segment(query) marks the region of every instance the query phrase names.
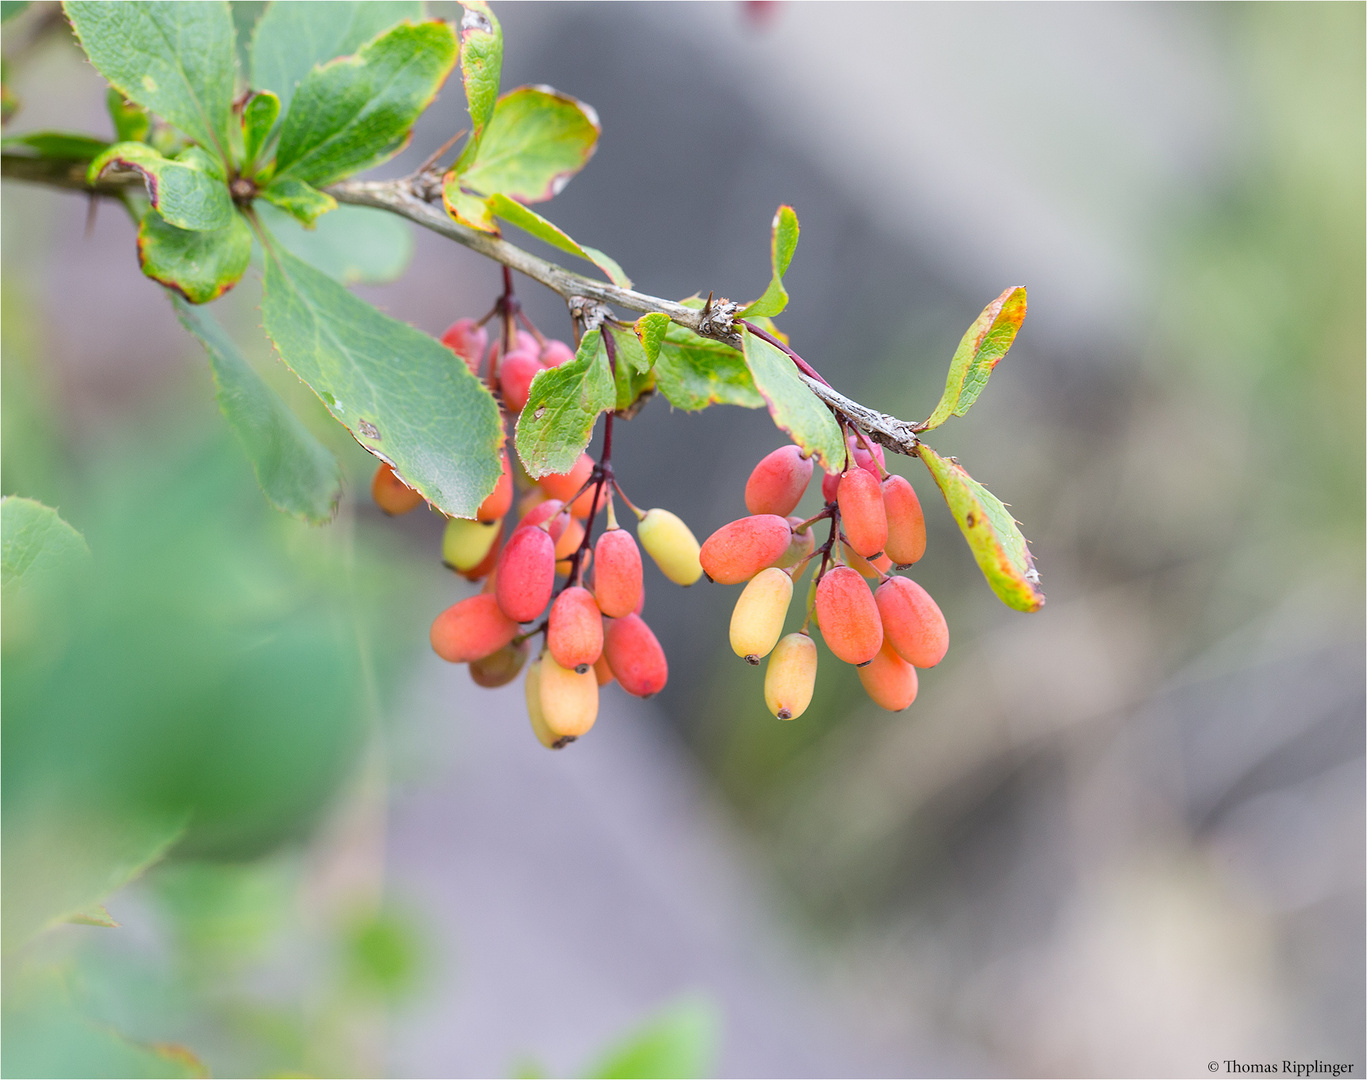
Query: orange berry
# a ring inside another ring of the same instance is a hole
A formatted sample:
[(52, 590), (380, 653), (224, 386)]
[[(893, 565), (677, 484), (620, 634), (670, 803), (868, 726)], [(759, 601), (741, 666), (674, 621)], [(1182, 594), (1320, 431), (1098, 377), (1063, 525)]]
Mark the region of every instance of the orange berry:
[(623, 617), (633, 612), (643, 595), (643, 569), (640, 551), (633, 537), (625, 530), (619, 528), (606, 530), (595, 544), (594, 594), (600, 609), (604, 615), (615, 618)]
[(783, 516), (791, 514), (805, 492), (813, 471), (813, 460), (809, 457), (804, 458), (800, 448), (795, 445), (787, 445), (766, 455), (755, 467), (747, 481), (745, 489), (745, 504), (750, 514), (772, 514)]
[(947, 651), (949, 640), (947, 625), (940, 609), (922, 586), (908, 578), (892, 576), (878, 588), (875, 598), (885, 635), (902, 658), (919, 668), (933, 667), (942, 660)]
[(576, 740), (571, 736), (562, 736), (554, 732), (547, 726), (541, 702), (541, 673), (543, 666), (543, 658), (538, 658), (529, 667), (524, 686), (527, 709), (532, 728), (537, 738), (546, 748), (559, 750)]
[(615, 678), (605, 655), (601, 655), (594, 663), (593, 667), (597, 681), (600, 687), (612, 682)]
[(892, 568), (892, 561), (885, 553), (879, 554), (874, 560), (866, 560), (847, 545), (841, 544), (840, 550), (849, 566), (866, 579), (879, 580)]
[(554, 585), (555, 568), (554, 541), (543, 527), (524, 527), (515, 530), (499, 556), (495, 591), (499, 608), (511, 619), (519, 623), (532, 621), (542, 612), (550, 601)]
[(882, 552), (887, 540), (887, 523), (881, 489), (877, 480), (871, 473), (856, 467), (842, 474), (837, 495), (841, 526), (851, 548), (865, 558), (871, 558)]
[(917, 562), (924, 554), (926, 546), (926, 534), (923, 511), (912, 485), (901, 475), (889, 474), (882, 482), (881, 487), (887, 522), (888, 537), (884, 550), (893, 562), (903, 568)]
[(466, 662), (487, 657), (510, 643), (518, 631), (517, 623), (501, 610), (494, 596), (479, 594), (456, 603), (438, 615), (431, 626), (430, 638), (434, 651), (444, 659), (454, 663)]
[(817, 649), (811, 637), (801, 631), (784, 636), (773, 649), (766, 672), (764, 691), (766, 704), (773, 715), (782, 720), (793, 719), (803, 714), (811, 703), (817, 667)]
[(750, 579), (760, 570), (774, 564), (787, 550), (792, 538), (792, 527), (786, 518), (776, 515), (760, 514), (733, 521), (714, 532), (702, 546), (699, 557), (702, 568), (713, 581), (724, 584), (736, 584)]
[(857, 665), (868, 663), (877, 653), (883, 639), (883, 630), (878, 607), (864, 579), (852, 568), (841, 566), (828, 570), (816, 587), (815, 606), (822, 637), (835, 656), (845, 662)]
[(599, 704), (598, 681), (591, 671), (580, 672), (560, 666), (550, 653), (542, 656), (539, 677), (539, 693), (542, 716), (546, 727), (558, 737), (578, 738), (587, 732), (595, 722)]
[(589, 481), (595, 462), (587, 453), (582, 453), (568, 472), (561, 474), (548, 474), (535, 482), (548, 497), (565, 502), (578, 495), (581, 488)]
[(508, 455), (505, 449), (501, 454), (501, 474), (492, 492), (481, 504), (477, 511), (476, 517), (479, 522), (491, 522), (502, 518), (511, 507), (513, 496), (513, 483)]
[(555, 543), (554, 552), (556, 560), (567, 560), (581, 544), (585, 534), (584, 525), (576, 518), (566, 515), (564, 519), (564, 527)]
[(590, 592), (581, 586), (572, 586), (562, 591), (552, 605), (548, 621), (547, 648), (559, 665), (583, 673), (599, 658), (603, 650), (602, 616)]
[(387, 462), (381, 462), (372, 480), (372, 496), (378, 507), (385, 513), (391, 516), (396, 516), (408, 513), (424, 501), (423, 496), (404, 482)]
[(612, 672), (627, 692), (640, 697), (649, 697), (659, 692), (666, 685), (668, 672), (665, 655), (654, 634), (639, 616), (632, 614), (609, 622), (604, 635), (604, 652)]
[(890, 711), (900, 711), (908, 707), (915, 699), (918, 688), (918, 678), (916, 668), (900, 656), (886, 637), (879, 651), (868, 665), (857, 669), (860, 680), (867, 694), (876, 704)]

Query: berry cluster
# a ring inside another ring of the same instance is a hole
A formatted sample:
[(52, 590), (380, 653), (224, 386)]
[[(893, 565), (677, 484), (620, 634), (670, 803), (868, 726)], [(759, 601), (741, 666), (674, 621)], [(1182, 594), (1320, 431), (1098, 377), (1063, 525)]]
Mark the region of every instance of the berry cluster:
[[(473, 519), (449, 519), (442, 540), (443, 562), (468, 580), (483, 583), (482, 591), (447, 608), (433, 622), (430, 636), (434, 651), (446, 661), (466, 664), (478, 685), (493, 688), (512, 682), (526, 665), (526, 702), (533, 730), (544, 746), (559, 749), (586, 733), (596, 720), (600, 687), (615, 680), (630, 694), (648, 698), (665, 687), (669, 668), (658, 640), (641, 616), (644, 600), (642, 546), (669, 579), (687, 587), (702, 577), (698, 541), (680, 518), (665, 509), (639, 510), (628, 501), (611, 473), (611, 413), (600, 462), (582, 453), (570, 471), (533, 480), (514, 472), (506, 448), (502, 458), (502, 476)], [(506, 417), (515, 418), (526, 404), (535, 373), (571, 359), (575, 353), (564, 342), (542, 338), (524, 318), (528, 331), (513, 328), (520, 313), (507, 293), (492, 312), (504, 314), (504, 332), (491, 348), (483, 324), (467, 318), (453, 324), (441, 338), (496, 393)], [(376, 473), (372, 489), (376, 503), (389, 514), (406, 513), (424, 500), (383, 463)], [(613, 491), (637, 516), (637, 539), (618, 525)], [(529, 666), (530, 641), (543, 635), (545, 645)], [(603, 511), (606, 528), (592, 543), (593, 523)]]
[[(937, 665), (948, 649), (948, 629), (938, 605), (917, 582), (887, 572), (909, 567), (925, 554), (926, 536), (920, 503), (908, 480), (886, 472), (882, 449), (857, 432), (848, 436), (845, 471), (823, 476), (824, 508), (807, 520), (790, 516), (805, 492), (813, 473), (813, 463), (793, 444), (770, 453), (757, 464), (746, 484), (745, 503), (750, 515), (721, 527), (701, 546), (700, 563), (711, 580), (725, 584), (747, 583), (733, 610), (729, 633), (733, 650), (754, 666), (769, 655), (764, 688), (766, 705), (780, 720), (798, 717), (810, 706), (815, 680), (818, 650), (808, 630), (814, 618), (831, 653), (856, 667), (864, 689), (876, 704), (896, 712), (912, 704), (919, 688), (916, 669)], [(800, 630), (781, 637), (796, 581), (815, 558), (821, 558), (809, 593), (806, 617)], [(818, 547), (811, 529), (824, 519), (831, 523), (827, 541)], [(872, 592), (866, 578), (880, 582)]]

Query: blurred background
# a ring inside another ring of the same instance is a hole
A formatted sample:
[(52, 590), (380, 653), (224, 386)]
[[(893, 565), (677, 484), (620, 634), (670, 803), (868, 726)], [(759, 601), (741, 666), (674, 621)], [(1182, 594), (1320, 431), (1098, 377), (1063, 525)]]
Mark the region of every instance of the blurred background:
[[(133, 226), (117, 207), (6, 181), (3, 197), (3, 491), (45, 501), (85, 535), (93, 556), (80, 586), (4, 634), (5, 1075), (1201, 1075), (1209, 1062), (1364, 1061), (1364, 10), (1361, 5), (521, 4), (499, 6), (506, 42), (503, 86), (545, 82), (594, 104), (605, 129), (595, 159), (545, 211), (576, 238), (612, 253), (647, 293), (758, 296), (768, 279), (768, 224), (777, 204), (792, 203), (803, 225), (781, 325), (797, 349), (846, 394), (911, 420), (929, 414), (962, 331), (1008, 285), (1030, 287), (1030, 317), (978, 405), (932, 440), (1012, 506), (1037, 556), (1049, 605), (1027, 617), (996, 602), (918, 462), (897, 460), (926, 505), (931, 545), (915, 572), (947, 613), (952, 649), (904, 714), (881, 713), (827, 655), (810, 712), (784, 725), (763, 709), (761, 679), (726, 644), (734, 588), (676, 589), (648, 566), (646, 616), (668, 652), (671, 684), (648, 703), (608, 691), (592, 736), (550, 755), (528, 733), (520, 684), (483, 692), (427, 649), (430, 618), (471, 589), (438, 564), (441, 519), (425, 511), (389, 522), (368, 501), (371, 460), (270, 355), (253, 273), (213, 310), (346, 467), (349, 490), (334, 524), (315, 530), (272, 512), (216, 410), (205, 356), (136, 265)], [(613, 462), (633, 501), (675, 509), (701, 537), (741, 514), (748, 470), (781, 440), (764, 411), (673, 412), (659, 399), (620, 429)], [(108, 135), (102, 84), (63, 28), (31, 38), (44, 4), (6, 25), (6, 85), (21, 101), (7, 133), (54, 128)], [(427, 332), (489, 309), (498, 270), (443, 238), (412, 231), (405, 275), (357, 291)], [(107, 901), (111, 927), (67, 924), (41, 933), (44, 889), (99, 877), (130, 827), (170, 854)], [(386, 175), (409, 170), (466, 122), (459, 85), (451, 82)], [(570, 336), (558, 299), (528, 282), (519, 293), (539, 327)]]

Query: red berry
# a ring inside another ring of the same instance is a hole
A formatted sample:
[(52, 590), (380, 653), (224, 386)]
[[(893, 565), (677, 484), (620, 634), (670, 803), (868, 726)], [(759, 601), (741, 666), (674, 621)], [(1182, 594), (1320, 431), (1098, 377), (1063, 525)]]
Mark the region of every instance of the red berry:
[(866, 559), (881, 554), (886, 543), (888, 529), (881, 488), (873, 475), (861, 468), (853, 468), (842, 474), (837, 495), (842, 527), (851, 548)]
[(755, 467), (746, 483), (745, 504), (750, 514), (771, 514), (786, 516), (792, 513), (805, 491), (814, 469), (811, 457), (803, 458), (800, 447), (789, 445), (767, 454)]
[(517, 623), (503, 612), (493, 596), (480, 594), (461, 601), (439, 614), (432, 624), (430, 638), (433, 649), (442, 658), (455, 663), (477, 660), (491, 655), (510, 643), (518, 631)]
[(453, 323), (441, 336), (442, 343), (452, 350), (465, 361), (472, 373), (477, 374), (488, 345), (488, 333), (473, 320), (468, 318), (462, 318)]
[(823, 638), (835, 656), (845, 662), (857, 665), (868, 663), (877, 653), (883, 641), (883, 628), (879, 616), (879, 609), (864, 579), (853, 569), (842, 566), (829, 570), (816, 586), (815, 609)]
[(903, 567), (913, 564), (923, 556), (926, 548), (926, 533), (922, 508), (911, 484), (903, 477), (890, 473), (883, 481), (881, 486), (888, 527), (888, 539), (884, 550), (893, 562)]
[(792, 527), (785, 517), (761, 513), (734, 521), (714, 532), (702, 546), (699, 559), (703, 569), (713, 581), (724, 584), (734, 584), (747, 581), (760, 570), (772, 565), (784, 555), (792, 539)]
[(554, 541), (543, 527), (525, 527), (516, 529), (501, 552), (498, 562), (495, 592), (499, 608), (511, 619), (519, 623), (532, 621), (542, 612), (550, 601), (554, 586), (555, 568)]
[(620, 618), (632, 613), (643, 598), (643, 570), (641, 554), (635, 540), (626, 530), (618, 528), (604, 532), (595, 545), (594, 594), (602, 614), (615, 618)]
[(555, 339), (548, 339), (540, 351), (540, 363), (545, 369), (553, 368), (573, 359), (575, 355), (574, 350), (565, 342)]
[(567, 526), (570, 515), (560, 513), (564, 505), (559, 499), (546, 499), (529, 509), (516, 527), (518, 530), (529, 527), (536, 527), (549, 522), (549, 532), (552, 539), (557, 541), (562, 536)]
[(666, 684), (668, 672), (666, 658), (654, 634), (639, 616), (633, 614), (609, 622), (604, 637), (604, 654), (613, 673), (627, 692), (640, 697), (649, 697), (659, 692)]
[(372, 495), (378, 507), (388, 515), (395, 516), (410, 512), (424, 501), (422, 495), (402, 481), (387, 462), (381, 462), (372, 480)]
[(499, 364), (499, 382), (504, 406), (510, 413), (520, 413), (527, 403), (532, 381), (537, 373), (542, 370), (535, 353), (529, 351), (517, 350), (506, 355)]
[[(880, 466), (885, 471), (885, 458), (883, 448), (878, 444), (873, 444), (874, 450), (872, 455), (856, 435), (847, 436), (847, 446), (850, 464), (870, 472), (877, 480), (880, 476)], [(826, 502), (836, 502), (840, 473), (827, 473), (823, 475), (822, 488), (823, 497)]]
[(483, 502), (477, 510), (477, 520), (481, 522), (491, 522), (502, 518), (511, 507), (513, 495), (513, 484), (509, 460), (506, 450), (501, 453), (502, 471), (493, 491)]
[(892, 577), (878, 587), (875, 598), (885, 634), (895, 650), (908, 662), (919, 668), (933, 667), (942, 660), (948, 649), (948, 631), (946, 622), (937, 604), (918, 583), (903, 577)]
[(915, 667), (902, 658), (885, 639), (877, 654), (869, 664), (857, 669), (860, 680), (866, 692), (875, 703), (890, 711), (900, 711), (908, 707), (915, 699), (918, 688), (918, 678)]
[(581, 586), (573, 586), (564, 590), (555, 600), (551, 608), (547, 633), (547, 647), (559, 665), (582, 673), (598, 659), (603, 649), (602, 616), (591, 593)]

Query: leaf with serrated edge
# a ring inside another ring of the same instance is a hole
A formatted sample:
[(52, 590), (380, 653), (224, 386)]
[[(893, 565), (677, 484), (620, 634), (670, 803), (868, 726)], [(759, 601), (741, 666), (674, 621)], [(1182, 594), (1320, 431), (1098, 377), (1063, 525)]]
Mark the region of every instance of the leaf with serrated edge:
[(574, 359), (557, 367), (538, 372), (531, 384), (528, 401), (518, 420), (516, 430), (516, 449), (528, 474), (533, 480), (552, 473), (567, 473), (589, 443), (598, 414), (615, 407), (615, 387), (599, 329), (584, 335)]
[(418, 24), (400, 23), (361, 48), (354, 56), (340, 57), (312, 70), (301, 82), (282, 124), (276, 157), (276, 179), (291, 178), (319, 187), (389, 159), (407, 144), (414, 121), (430, 103), (456, 62), (456, 44), (453, 30), (444, 22), (431, 21)]
[(1034, 612), (1044, 605), (1045, 599), (1028, 545), (1007, 508), (989, 491), (974, 479), (953, 459), (943, 458), (922, 443), (919, 453), (946, 500), (991, 588), (1006, 605), (1020, 611)]
[(785, 204), (778, 207), (771, 226), (771, 281), (763, 296), (739, 312), (739, 316), (763, 316), (770, 317), (780, 314), (786, 307), (789, 297), (783, 282), (783, 277), (789, 267), (799, 239), (799, 223), (793, 208)]
[(668, 325), (653, 368), (658, 391), (675, 407), (688, 411), (698, 411), (715, 404), (729, 404), (749, 408), (762, 408), (767, 404), (756, 388), (743, 356), (739, 351), (713, 339), (701, 337), (677, 325)]
[(462, 4), (464, 10), (460, 30), (460, 66), (472, 128), (455, 167), (457, 172), (463, 171), (476, 156), (484, 133), (496, 107), (500, 80), (503, 45), (501, 28), (488, 4), (478, 0)]
[(302, 181), (289, 178), (276, 178), (259, 193), (263, 199), (288, 213), (305, 225), (313, 225), (319, 217), (336, 209), (338, 204), (332, 196)]
[(405, 19), (416, 21), (422, 18), (421, 0), (331, 0), (323, 5), (313, 0), (272, 0), (253, 29), (250, 67), (252, 88), (273, 90), (279, 98), (282, 116), (287, 111), (299, 84), (316, 65), (351, 54), (386, 30)]
[(461, 190), (458, 177), (453, 173), (448, 173), (443, 182), (443, 204), (449, 216), (459, 223), (471, 228), (494, 235), (500, 235), (500, 231), (488, 204), (485, 200)]
[(276, 244), (267, 253), (262, 311), (265, 328), (287, 365), (313, 389), (362, 446), (391, 464), (407, 484), (448, 516), (472, 518), (501, 475), (498, 452), (504, 440), (497, 404), (482, 383), (459, 358), (433, 338), (381, 312)]
[(137, 171), (143, 176), (151, 203), (169, 223), (183, 229), (208, 231), (228, 227), (236, 212), (224, 180), (205, 170), (205, 159), (198, 154), (189, 153), (174, 161), (164, 157), (145, 143), (125, 142), (110, 147), (92, 161), (88, 171), (88, 179), (93, 183), (109, 168), (120, 168)]
[(159, 115), (211, 151), (226, 165), (231, 145), (232, 106), (236, 73), (235, 30), (228, 4), (222, 0), (205, 0), (195, 3), (147, 3), (136, 0), (69, 0), (63, 5), (84, 50), (100, 74), (127, 98)]
[(255, 93), (244, 106), (242, 116), (244, 159), (249, 165), (254, 164), (278, 118), (280, 110), (280, 102), (277, 96), (269, 90), (262, 90)]
[(457, 170), (462, 186), (485, 195), (501, 193), (522, 203), (544, 202), (557, 195), (593, 154), (601, 128), (596, 112), (587, 104), (547, 86), (523, 86), (500, 97), (473, 163), (458, 163)]
[(987, 307), (964, 335), (952, 359), (944, 392), (936, 408), (924, 425), (925, 431), (937, 427), (952, 415), (963, 416), (983, 389), (992, 371), (1009, 349), (1026, 314), (1027, 296), (1025, 287), (1013, 287), (1006, 290)]
[(201, 342), (209, 358), (219, 408), (244, 450), (266, 499), (277, 509), (317, 525), (330, 522), (342, 493), (340, 469), (335, 459), (243, 357), (232, 340), (208, 311), (190, 306), (178, 297), (171, 298), (180, 323)]
[(251, 232), (241, 214), (234, 213), (227, 228), (210, 231), (183, 230), (169, 224), (154, 210), (148, 210), (140, 225), (137, 238), (139, 262), (145, 275), (174, 290), (195, 305), (218, 299), (241, 279), (249, 264), (252, 244)]
[(653, 367), (659, 355), (661, 345), (670, 326), (670, 318), (662, 313), (653, 312), (642, 316), (634, 323), (634, 330), (645, 353), (647, 365)]
[(815, 452), (822, 468), (829, 472), (838, 472), (843, 468), (846, 447), (839, 425), (829, 410), (811, 391), (799, 376), (791, 359), (776, 347), (742, 328), (745, 359), (757, 388), (764, 398), (776, 425), (787, 433), (809, 455)]
[(83, 536), (60, 516), (57, 511), (35, 500), (18, 496), (7, 496), (0, 500), (0, 584), (7, 601), (19, 591), (45, 588), (50, 582), (68, 575), (89, 561), (91, 553)]
[(580, 245), (561, 229), (525, 206), (497, 192), (487, 200), (490, 212), (508, 223), (561, 250), (592, 262), (602, 270), (613, 283), (623, 288), (632, 288), (632, 283), (616, 262), (597, 249)]
[(345, 285), (384, 283), (398, 280), (411, 259), (414, 246), (413, 230), (409, 221), (384, 211), (358, 206), (342, 205), (318, 220), (314, 228), (306, 229), (294, 218), (266, 203), (258, 202), (255, 209), (263, 224), (287, 250)]

